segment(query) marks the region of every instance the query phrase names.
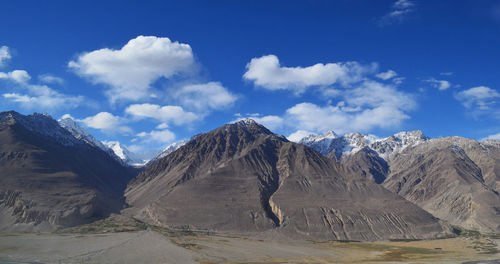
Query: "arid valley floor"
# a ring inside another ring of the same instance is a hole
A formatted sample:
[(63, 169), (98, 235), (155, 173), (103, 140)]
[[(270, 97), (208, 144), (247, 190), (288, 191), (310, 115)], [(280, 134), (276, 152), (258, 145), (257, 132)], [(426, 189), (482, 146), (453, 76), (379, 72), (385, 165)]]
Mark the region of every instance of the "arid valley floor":
[(498, 263), (500, 259), (500, 237), (484, 235), (473, 232), (464, 232), (456, 238), (413, 241), (349, 242), (304, 241), (288, 240), (268, 234), (262, 237), (236, 237), (229, 234), (209, 234), (185, 230), (175, 231), (148, 225), (122, 216), (115, 216), (92, 224), (62, 230), (52, 233), (0, 233), (0, 263)]

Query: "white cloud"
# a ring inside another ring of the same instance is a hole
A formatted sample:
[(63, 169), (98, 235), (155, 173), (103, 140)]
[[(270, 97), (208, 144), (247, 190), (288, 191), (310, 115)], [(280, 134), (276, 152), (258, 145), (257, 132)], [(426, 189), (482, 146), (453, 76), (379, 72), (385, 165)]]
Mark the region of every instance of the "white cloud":
[(323, 132), (329, 130), (333, 130), (340, 133), (344, 133), (354, 131), (358, 131), (365, 132), (376, 127), (387, 128), (397, 126), (410, 117), (399, 109), (387, 106), (382, 106), (374, 108), (369, 108), (355, 112), (349, 112), (343, 111), (341, 107), (328, 105), (323, 107), (310, 103), (300, 103), (287, 110), (287, 114), (289, 119), (295, 128), (301, 128), (312, 131)]
[(24, 88), (28, 89), (29, 93), (28, 94), (14, 93), (4, 93), (3, 97), (11, 102), (20, 103), (24, 108), (31, 109), (39, 108), (40, 109), (50, 109), (50, 110), (58, 108), (75, 108), (81, 104), (84, 100), (84, 96), (78, 96), (66, 95), (58, 92), (45, 85), (28, 85)]
[(388, 71), (377, 74), (376, 73), (376, 77), (381, 79), (384, 80), (388, 80), (398, 75), (397, 74), (396, 72), (392, 70), (388, 70)]
[(108, 112), (101, 112), (93, 116), (90, 116), (79, 121), (83, 122), (86, 126), (104, 131), (104, 132), (109, 133), (118, 132), (124, 134), (129, 134), (133, 131), (130, 128), (122, 124), (126, 121), (122, 118), (114, 115)]
[(3, 97), (10, 100), (10, 101), (22, 103), (28, 103), (32, 101), (33, 99), (30, 97), (29, 96), (16, 93), (7, 93), (3, 94)]
[(164, 37), (146, 36), (139, 36), (131, 40), (119, 50), (105, 48), (81, 54), (76, 60), (69, 62), (68, 66), (76, 72), (80, 76), (88, 78), (94, 83), (98, 83), (107, 85), (112, 87), (105, 92), (112, 103), (118, 100), (126, 100), (135, 101), (151, 97), (150, 85), (160, 78), (170, 78), (176, 75), (186, 73), (193, 71), (194, 65), (194, 59), (191, 47), (187, 44), (177, 42), (173, 42), (168, 38)]
[(69, 119), (76, 120), (74, 117), (69, 114), (65, 114), (59, 119)]
[[(59, 108), (66, 108), (66, 109), (78, 107), (86, 99), (82, 96), (69, 95), (58, 92), (46, 85), (35, 85), (30, 83), (31, 77), (27, 71), (23, 70), (14, 70), (9, 72), (0, 72), (0, 80), (5, 80), (17, 83), (18, 85), (12, 87), (13, 90), (19, 90), (17, 91), (12, 91), (8, 93), (3, 93), (2, 96), (5, 100), (19, 104), (24, 108), (32, 110), (53, 110)], [(8, 49), (4, 46), (0, 48), (0, 57), (10, 58), (10, 54), (8, 54)]]
[(136, 135), (141, 138), (143, 142), (151, 142), (164, 143), (168, 143), (172, 142), (175, 138), (175, 134), (171, 131), (167, 129), (163, 129), (165, 130), (154, 130), (150, 132), (142, 132)]
[(224, 87), (220, 83), (216, 82), (211, 82), (203, 84), (196, 84), (186, 85), (182, 87), (178, 90), (174, 92), (174, 97), (176, 97), (184, 107), (193, 108), (199, 111), (216, 110), (225, 108), (233, 105), (233, 103), (237, 100), (237, 96), (236, 96), (231, 93)]
[(500, 140), (500, 133), (496, 133), (498, 134), (493, 134), (486, 137), (480, 140)]
[(10, 58), (11, 60), (11, 55), (8, 47), (6, 46), (1, 46), (0, 49), (0, 67), (4, 67), (6, 63)]
[(10, 72), (4, 73), (6, 72), (0, 72), (0, 79), (4, 79), (13, 81), (19, 83), (24, 83), (28, 82), (31, 78), (29, 74), (24, 70), (15, 70)]
[(441, 91), (446, 90), (451, 87), (451, 83), (449, 81), (443, 80), (439, 80), (432, 78), (428, 79), (423, 81), (430, 83), (434, 88), (436, 88)]
[(199, 116), (192, 112), (186, 112), (182, 107), (178, 106), (170, 106), (172, 105), (162, 106), (154, 104), (145, 104), (135, 104), (128, 106), (125, 110), (125, 112), (137, 118), (150, 118), (155, 119), (161, 122), (169, 123), (171, 122), (177, 125), (189, 124), (199, 119)]
[(39, 75), (38, 78), (41, 82), (49, 84), (63, 84), (64, 82), (64, 80), (62, 78), (58, 77), (48, 74), (41, 74), (43, 75)]
[(453, 74), (453, 72), (441, 72), (440, 75), (445, 76), (452, 76)]
[(500, 93), (495, 90), (485, 86), (481, 86), (477, 87), (471, 88), (470, 89), (459, 92), (455, 97), (468, 109), (483, 111), (484, 110), (490, 110), (492, 106), (496, 105), (497, 98), (500, 98)]
[(333, 130), (340, 133), (356, 131), (365, 132), (377, 127), (382, 128), (386, 128), (398, 126), (405, 120), (410, 118), (407, 112), (414, 109), (416, 104), (412, 96), (403, 92), (397, 90), (395, 86), (380, 83), (373, 81), (366, 81), (355, 88), (345, 91), (342, 96), (344, 101), (341, 101), (334, 105), (319, 106), (315, 104), (306, 102), (298, 104), (290, 108), (286, 112), (286, 124), (296, 129), (318, 132), (323, 132), (329, 130)]
[(399, 85), (403, 83), (406, 78), (404, 77), (396, 77), (398, 78), (393, 78), (392, 81), (394, 84)]
[(327, 86), (335, 84), (346, 85), (355, 82), (361, 81), (364, 75), (376, 71), (378, 65), (372, 64), (367, 66), (361, 65), (356, 62), (317, 64), (307, 67), (287, 67), (281, 66), (278, 57), (274, 55), (269, 55), (258, 58), (254, 58), (246, 65), (247, 71), (243, 76), (243, 78), (254, 83), (254, 85), (271, 90), (290, 90), (297, 94), (303, 93), (308, 87), (315, 86)]
[(256, 122), (262, 125), (271, 130), (277, 129), (282, 127), (284, 124), (284, 119), (281, 117), (274, 115), (260, 116), (260, 114), (256, 113), (252, 114), (247, 114), (247, 118), (241, 117), (231, 122), (236, 122), (249, 118), (253, 119)]
[(299, 143), (298, 142), (305, 137), (315, 133), (309, 131), (301, 130), (297, 130), (297, 131), (291, 134), (287, 137), (287, 139), (293, 142)]
[(415, 4), (413, 1), (407, 0), (398, 0), (392, 5), (391, 10), (391, 12), (390, 12), (381, 18), (379, 22), (379, 26), (385, 26), (390, 25), (396, 23), (400, 23), (404, 21), (408, 16), (409, 15), (415, 11)]
[(168, 124), (164, 123), (162, 123), (156, 126), (158, 127), (155, 128), (160, 129), (164, 129), (168, 128)]

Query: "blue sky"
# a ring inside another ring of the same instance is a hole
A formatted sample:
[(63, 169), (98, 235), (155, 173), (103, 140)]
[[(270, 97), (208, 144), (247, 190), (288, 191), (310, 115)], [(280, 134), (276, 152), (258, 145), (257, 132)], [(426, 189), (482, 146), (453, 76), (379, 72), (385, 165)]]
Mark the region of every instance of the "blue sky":
[(22, 113), (47, 112), (57, 119), (68, 113), (100, 140), (118, 140), (135, 151), (158, 148), (244, 117), (252, 117), (278, 133), (295, 138), (308, 133), (321, 133), (331, 129), (340, 134), (357, 131), (384, 137), (399, 131), (421, 129), (427, 136), (434, 137), (456, 135), (473, 138), (500, 138), (500, 1), (424, 1), (420, 0), (378, 1), (314, 1), (11, 1), (1, 2), (0, 16), (0, 110), (15, 110)]

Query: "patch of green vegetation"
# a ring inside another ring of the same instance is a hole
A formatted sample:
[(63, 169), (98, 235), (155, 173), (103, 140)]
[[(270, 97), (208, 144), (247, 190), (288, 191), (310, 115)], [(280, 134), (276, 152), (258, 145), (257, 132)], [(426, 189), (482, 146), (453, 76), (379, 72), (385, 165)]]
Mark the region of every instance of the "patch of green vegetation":
[(411, 242), (416, 241), (420, 241), (423, 239), (391, 239), (388, 241), (395, 242)]
[(382, 262), (397, 261), (405, 261), (413, 259), (420, 259), (418, 260), (427, 259), (431, 259), (444, 254), (443, 250), (435, 249), (430, 249), (414, 247), (394, 246), (389, 246), (389, 248), (381, 255), (376, 258), (371, 260), (372, 261)]
[(150, 225), (149, 226), (152, 230), (162, 234), (169, 237), (174, 237), (193, 236), (197, 236), (197, 233), (193, 231), (188, 228), (182, 229), (173, 229), (165, 227)]
[(142, 222), (135, 219), (119, 215), (113, 215), (109, 217), (88, 224), (72, 227), (58, 229), (55, 233), (60, 234), (90, 234), (107, 233), (130, 232), (146, 230), (148, 225)]

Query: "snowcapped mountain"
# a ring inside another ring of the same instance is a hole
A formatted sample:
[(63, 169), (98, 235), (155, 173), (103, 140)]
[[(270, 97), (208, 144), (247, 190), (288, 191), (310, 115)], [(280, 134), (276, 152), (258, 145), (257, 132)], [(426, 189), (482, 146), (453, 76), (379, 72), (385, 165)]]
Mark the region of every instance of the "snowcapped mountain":
[(357, 133), (348, 133), (340, 137), (336, 135), (333, 131), (329, 131), (321, 135), (312, 134), (300, 140), (299, 143), (311, 147), (322, 154), (334, 159), (339, 160), (345, 157), (356, 153), (360, 150), (366, 147), (374, 151), (381, 157), (386, 160), (391, 159), (393, 155), (402, 151), (409, 146), (415, 146), (429, 139), (419, 130), (416, 131), (406, 132), (401, 132), (386, 138), (379, 138), (373, 135)]
[(159, 154), (153, 159), (156, 160), (164, 158), (164, 157), (178, 149), (187, 143), (187, 140), (183, 140), (178, 142), (173, 143), (168, 146)]
[(148, 160), (145, 160), (138, 156), (137, 154), (130, 151), (123, 145), (120, 142), (116, 141), (103, 141), (102, 143), (107, 146), (107, 148), (111, 149), (118, 158), (125, 163), (129, 165), (139, 167), (137, 166), (142, 166), (148, 162)]
[(43, 114), (35, 113), (31, 115), (22, 115), (14, 111), (9, 111), (0, 113), (0, 122), (6, 122), (6, 124), (13, 124), (17, 122), (30, 131), (46, 136), (48, 136), (54, 139), (64, 146), (72, 146), (85, 143), (79, 139), (75, 137), (65, 129), (61, 127), (57, 121), (47, 114)]
[(97, 147), (105, 151), (109, 151), (109, 148), (104, 145), (98, 140), (90, 134), (83, 128), (76, 123), (72, 118), (66, 117), (58, 120), (60, 126), (64, 128), (70, 132), (74, 137), (80, 140), (82, 140), (89, 144)]
[(334, 147), (335, 143), (334, 142), (339, 137), (333, 131), (329, 131), (321, 135), (311, 134), (301, 139), (299, 143), (306, 145), (325, 155), (331, 152)]
[(370, 145), (370, 148), (377, 152), (380, 156), (386, 160), (390, 160), (394, 154), (399, 153), (408, 147), (412, 147), (420, 144), (430, 139), (424, 135), (419, 129), (414, 131), (406, 132), (400, 132), (386, 138), (376, 141)]
[(59, 125), (65, 129), (70, 132), (73, 137), (79, 140), (83, 141), (88, 144), (99, 148), (105, 151), (111, 156), (117, 160), (127, 165), (133, 166), (137, 167), (145, 165), (151, 158), (157, 155), (158, 151), (152, 151), (141, 153), (134, 153), (129, 150), (124, 146), (117, 141), (104, 141), (102, 142), (98, 140), (89, 133), (82, 127), (77, 124), (71, 117), (66, 117), (59, 120)]

